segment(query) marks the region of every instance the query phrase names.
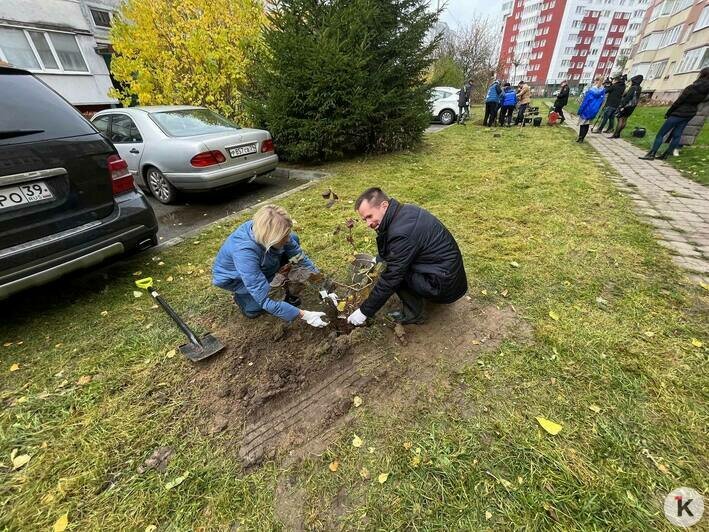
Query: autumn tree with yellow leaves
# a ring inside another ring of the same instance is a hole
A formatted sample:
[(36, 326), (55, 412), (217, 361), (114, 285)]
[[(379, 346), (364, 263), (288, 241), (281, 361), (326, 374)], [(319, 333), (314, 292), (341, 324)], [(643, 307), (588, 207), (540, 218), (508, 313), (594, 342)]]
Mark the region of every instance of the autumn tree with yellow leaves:
[(111, 61), (111, 72), (123, 88), (116, 91), (116, 95), (126, 106), (137, 100), (139, 105), (185, 104), (207, 106), (239, 122), (249, 122), (242, 104), (241, 92), (248, 80), (248, 75), (254, 63), (263, 52), (261, 34), (266, 18), (262, 0), (126, 0), (114, 22), (110, 37), (116, 54)]

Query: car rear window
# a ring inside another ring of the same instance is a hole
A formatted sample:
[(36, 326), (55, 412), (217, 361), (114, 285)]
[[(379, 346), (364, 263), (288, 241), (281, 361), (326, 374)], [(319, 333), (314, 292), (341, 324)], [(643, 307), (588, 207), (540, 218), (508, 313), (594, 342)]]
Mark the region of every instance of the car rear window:
[(200, 135), (236, 129), (240, 129), (237, 125), (225, 118), (207, 109), (184, 109), (186, 110), (165, 111), (151, 114), (152, 118), (167, 135), (175, 137), (183, 137)]
[(0, 69), (0, 145), (4, 145), (85, 135), (97, 133), (77, 110), (51, 89), (32, 75), (4, 70)]

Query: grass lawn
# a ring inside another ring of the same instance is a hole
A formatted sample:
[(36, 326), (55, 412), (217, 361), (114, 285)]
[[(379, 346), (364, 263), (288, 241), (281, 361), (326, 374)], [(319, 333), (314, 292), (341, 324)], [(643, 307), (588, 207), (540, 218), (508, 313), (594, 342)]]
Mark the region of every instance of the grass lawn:
[[(705, 185), (709, 185), (709, 127), (704, 126), (694, 145), (682, 148), (680, 157), (671, 157), (666, 161), (679, 170), (690, 179)], [(623, 133), (623, 138), (645, 150), (649, 150), (654, 140), (656, 134), (665, 120), (664, 115), (668, 107), (639, 106), (631, 116)], [(631, 137), (631, 133), (635, 127), (644, 127), (647, 131), (646, 136), (642, 138)], [(576, 113), (580, 104), (572, 99), (569, 103), (568, 108), (571, 112)], [(668, 146), (664, 145), (663, 150)]]
[[(200, 410), (191, 399), (201, 391), (190, 388), (195, 366), (170, 352), (182, 338), (144, 295), (136, 299), (132, 280), (145, 275), (156, 277), (162, 294), (197, 327), (243, 328), (250, 326), (232, 310), (228, 294), (209, 286), (211, 257), (237, 222), (213, 226), (188, 242), (152, 255), (144, 254), (99, 273), (73, 278), (4, 303), (0, 335), (0, 530), (46, 530), (67, 512), (70, 530), (194, 530), (266, 530), (283, 528), (274, 512), (278, 483), (285, 478), (300, 495), (305, 529), (437, 530), (582, 529), (672, 529), (661, 512), (663, 496), (678, 485), (706, 490), (707, 364), (709, 291), (688, 284), (607, 177), (611, 170), (590, 163), (591, 147), (574, 144), (572, 131), (564, 128), (511, 128), (498, 133), (472, 124), (428, 136), (420, 150), (333, 164), (329, 181), (281, 201), (295, 218), (304, 247), (320, 266), (344, 268), (351, 252), (343, 237), (331, 234), (335, 224), (352, 215), (351, 201), (367, 186), (379, 185), (399, 200), (421, 204), (440, 217), (456, 237), (464, 254), (472, 300), (507, 308), (512, 304), (531, 329), (531, 340), (509, 339), (457, 371), (440, 364), (444, 377), (424, 400), (385, 414), (365, 404), (354, 412), (350, 424), (325, 451), (287, 465), (277, 459), (245, 474), (228, 435), (205, 436), (196, 428)], [(175, 450), (166, 472), (137, 473), (137, 467), (160, 445)], [(342, 200), (326, 211), (319, 191), (331, 185)], [(542, 416), (564, 425), (555, 437), (541, 429), (534, 417)], [(359, 225), (354, 239), (370, 252), (375, 248), (372, 235)], [(372, 350), (389, 340), (373, 333)], [(29, 461), (13, 470), (14, 457), (29, 456)], [(366, 442), (362, 448), (352, 447), (353, 432)], [(359, 476), (363, 466), (373, 473), (369, 480)], [(336, 458), (341, 466), (335, 473), (327, 466)], [(390, 473), (384, 484), (376, 481), (379, 472)], [(455, 336), (464, 332), (450, 329), (441, 334)], [(168, 484), (190, 472), (180, 485)], [(463, 415), (451, 405), (465, 403)]]

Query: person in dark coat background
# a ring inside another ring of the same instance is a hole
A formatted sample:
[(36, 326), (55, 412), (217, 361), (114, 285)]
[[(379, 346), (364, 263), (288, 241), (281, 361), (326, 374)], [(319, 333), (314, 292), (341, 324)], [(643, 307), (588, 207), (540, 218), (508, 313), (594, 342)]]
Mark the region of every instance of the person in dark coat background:
[(553, 110), (559, 114), (560, 122), (562, 125), (566, 119), (563, 113), (563, 107), (567, 105), (569, 96), (570, 88), (569, 90), (568, 82), (565, 80), (561, 82), (560, 89), (556, 99), (553, 105)]
[(613, 131), (615, 124), (615, 116), (626, 88), (622, 76), (618, 75), (613, 79), (613, 83), (605, 89), (606, 93), (606, 101), (602, 112), (600, 125), (592, 132), (597, 133), (601, 133), (606, 123), (608, 123), (608, 127), (605, 133), (609, 133)]
[(470, 99), (472, 95), (472, 87), (473, 89), (472, 79), (469, 79), (464, 85), (461, 89), (458, 94), (458, 104), (459, 108), (458, 119), (458, 124), (465, 125), (465, 121), (469, 116), (469, 105)]
[(670, 107), (665, 114), (666, 119), (660, 128), (654, 140), (653, 145), (648, 153), (639, 159), (650, 160), (654, 159), (663, 142), (664, 138), (671, 132), (669, 145), (665, 152), (656, 158), (665, 160), (679, 144), (684, 128), (697, 113), (698, 107), (709, 96), (709, 66), (701, 70), (697, 80), (685, 88), (680, 95)]
[(402, 324), (422, 323), (424, 319), (424, 300), (440, 303), (452, 303), (462, 297), (467, 291), (467, 279), (460, 250), (454, 238), (445, 226), (429, 212), (415, 205), (399, 203), (396, 199), (390, 198), (379, 188), (370, 188), (361, 194), (355, 203), (355, 209), (366, 224), (377, 232), (378, 260), (386, 261), (386, 267), (366, 300), (348, 318), (348, 322), (356, 326), (364, 324), (367, 318), (373, 316), (395, 292), (402, 303), (402, 311), (388, 314), (390, 318)]
[(616, 115), (618, 118), (618, 122), (614, 134), (607, 138), (619, 138), (622, 131), (626, 126), (628, 118), (631, 116), (639, 102), (642, 89), (641, 84), (644, 79), (642, 75), (637, 75), (631, 78), (631, 87), (626, 91), (621, 99)]

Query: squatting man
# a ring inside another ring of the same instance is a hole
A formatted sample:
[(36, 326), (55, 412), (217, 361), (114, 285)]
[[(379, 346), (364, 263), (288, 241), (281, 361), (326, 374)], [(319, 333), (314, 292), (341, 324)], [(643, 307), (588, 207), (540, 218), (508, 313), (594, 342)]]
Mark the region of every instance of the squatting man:
[[(402, 303), (401, 311), (388, 313), (390, 318), (403, 324), (415, 324), (424, 322), (424, 302), (451, 303), (463, 296), (467, 290), (467, 280), (459, 247), (448, 229), (431, 213), (415, 205), (399, 203), (396, 199), (390, 198), (379, 188), (369, 188), (356, 200), (355, 209), (366, 224), (377, 233), (378, 261), (386, 261), (386, 268), (363, 304), (346, 319), (355, 326), (362, 325), (380, 309), (395, 292)], [(284, 208), (274, 205), (267, 205), (258, 210), (252, 219), (239, 226), (225, 241), (218, 253), (213, 266), (213, 285), (232, 292), (234, 301), (245, 317), (253, 319), (266, 312), (289, 322), (299, 317), (314, 327), (323, 327), (328, 324), (323, 318), (326, 313), (299, 309), (301, 299), (286, 291), (284, 300), (276, 301), (269, 297), (270, 283), (279, 269), (293, 259), (314, 272), (318, 271), (314, 264), (301, 249), (299, 237), (292, 231), (293, 222)]]

